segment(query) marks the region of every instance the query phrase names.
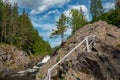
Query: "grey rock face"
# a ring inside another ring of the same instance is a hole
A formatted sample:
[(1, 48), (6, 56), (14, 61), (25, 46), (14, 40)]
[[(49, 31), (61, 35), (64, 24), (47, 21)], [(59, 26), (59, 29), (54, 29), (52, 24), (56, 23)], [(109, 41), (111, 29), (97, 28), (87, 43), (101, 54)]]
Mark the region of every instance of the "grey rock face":
[(51, 79), (54, 80), (120, 80), (120, 46), (117, 45), (120, 45), (120, 29), (114, 26), (110, 25), (103, 21), (97, 21), (99, 22), (94, 22), (96, 23), (86, 25), (80, 29), (70, 38), (64, 42), (64, 43), (59, 50), (57, 50), (55, 55), (51, 57), (51, 59), (45, 64), (44, 64), (39, 72), (36, 77), (36, 80), (42, 80), (46, 78), (48, 68), (52, 67), (55, 63), (56, 63), (65, 55), (71, 50), (80, 42), (87, 36), (92, 34), (96, 35), (96, 37), (95, 42), (91, 48), (91, 52), (87, 52), (82, 49), (85, 47), (85, 44), (78, 48), (69, 56), (61, 63), (54, 69), (52, 70), (51, 75)]
[(20, 50), (13, 46), (5, 45), (1, 45), (0, 48), (0, 78), (6, 77), (7, 76), (20, 70), (26, 68), (27, 65), (30, 61), (30, 59), (26, 51), (25, 53), (23, 50)]

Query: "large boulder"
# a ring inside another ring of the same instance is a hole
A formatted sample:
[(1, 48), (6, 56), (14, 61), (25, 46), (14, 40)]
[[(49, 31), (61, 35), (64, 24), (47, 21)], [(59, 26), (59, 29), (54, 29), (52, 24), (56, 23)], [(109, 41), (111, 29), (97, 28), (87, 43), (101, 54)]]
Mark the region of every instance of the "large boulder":
[(51, 75), (51, 79), (54, 80), (120, 80), (120, 29), (107, 23), (103, 21), (97, 21), (99, 22), (94, 22), (96, 23), (86, 25), (80, 29), (70, 38), (60, 47), (60, 49), (55, 52), (55, 53), (47, 63), (43, 65), (39, 72), (36, 76), (36, 80), (44, 80), (46, 77), (48, 68), (52, 67), (55, 63), (56, 63), (71, 50), (87, 36), (91, 35), (92, 34), (96, 35), (96, 37), (95, 42), (91, 48), (92, 50), (91, 52), (87, 52), (84, 50), (83, 49), (85, 46), (85, 44), (78, 48), (69, 56), (54, 69), (52, 70)]

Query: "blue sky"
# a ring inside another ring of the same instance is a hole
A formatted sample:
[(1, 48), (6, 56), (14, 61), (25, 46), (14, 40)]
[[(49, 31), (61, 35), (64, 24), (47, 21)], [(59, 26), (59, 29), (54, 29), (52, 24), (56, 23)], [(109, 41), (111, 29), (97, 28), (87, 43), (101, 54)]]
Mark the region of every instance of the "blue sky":
[[(22, 10), (25, 9), (29, 15), (30, 18), (34, 28), (37, 30), (38, 30), (40, 36), (42, 36), (44, 40), (49, 42), (50, 43), (52, 47), (54, 47), (60, 44), (61, 40), (60, 41), (60, 37), (53, 39), (49, 38), (50, 34), (54, 28), (55, 30), (56, 28), (56, 20), (57, 22), (59, 18), (62, 13), (63, 13), (67, 16), (72, 16), (69, 13), (71, 9), (80, 9), (80, 7), (81, 7), (85, 15), (87, 20), (91, 20), (90, 11), (89, 12), (90, 6), (90, 0), (9, 0), (12, 4), (15, 3), (17, 3), (19, 8), (19, 12), (20, 14)], [(112, 8), (114, 8), (115, 4), (114, 5), (114, 0), (102, 0), (103, 6), (106, 10), (108, 10)], [(69, 28), (65, 33), (67, 35), (66, 37), (70, 35), (72, 30)], [(4, 1), (6, 0), (2, 0)]]

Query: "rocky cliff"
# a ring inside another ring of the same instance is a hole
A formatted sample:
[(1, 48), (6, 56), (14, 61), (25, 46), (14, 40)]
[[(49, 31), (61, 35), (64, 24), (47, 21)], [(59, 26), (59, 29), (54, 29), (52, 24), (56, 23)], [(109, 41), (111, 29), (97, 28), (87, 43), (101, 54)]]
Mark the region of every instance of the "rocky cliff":
[(69, 56), (61, 63), (54, 69), (52, 70), (51, 75), (51, 79), (54, 80), (120, 80), (120, 29), (107, 23), (103, 21), (97, 21), (99, 22), (94, 22), (96, 23), (86, 25), (80, 29), (70, 38), (65, 42), (64, 43), (59, 50), (57, 50), (49, 61), (45, 64), (44, 64), (39, 72), (36, 77), (36, 80), (44, 80), (47, 74), (47, 70), (60, 60), (61, 58), (71, 50), (88, 35), (92, 34), (96, 35), (96, 37), (95, 42), (91, 48), (91, 52), (87, 52), (83, 50), (84, 44), (80, 47), (78, 48)]
[(1, 80), (1, 78), (7, 77), (8, 76), (14, 73), (15, 73), (20, 70), (24, 70), (26, 68), (30, 67), (31, 63), (33, 60), (31, 59), (30, 58), (28, 54), (26, 54), (28, 53), (24, 51), (13, 46), (2, 44), (0, 44), (0, 79)]

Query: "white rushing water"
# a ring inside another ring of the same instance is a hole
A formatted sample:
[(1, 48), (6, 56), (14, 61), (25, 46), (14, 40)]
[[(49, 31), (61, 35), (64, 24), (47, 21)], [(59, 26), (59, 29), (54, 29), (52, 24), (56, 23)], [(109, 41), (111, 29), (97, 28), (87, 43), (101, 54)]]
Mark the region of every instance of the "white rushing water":
[(42, 61), (37, 63), (37, 65), (40, 65), (46, 63), (50, 58), (50, 56), (48, 55), (44, 57)]
[(37, 65), (33, 66), (33, 68), (32, 69), (28, 69), (23, 71), (16, 72), (18, 73), (13, 76), (26, 75), (27, 73), (31, 73), (36, 71), (40, 69), (42, 64), (45, 64), (50, 58), (50, 56), (48, 55), (44, 57), (42, 61), (38, 62)]

